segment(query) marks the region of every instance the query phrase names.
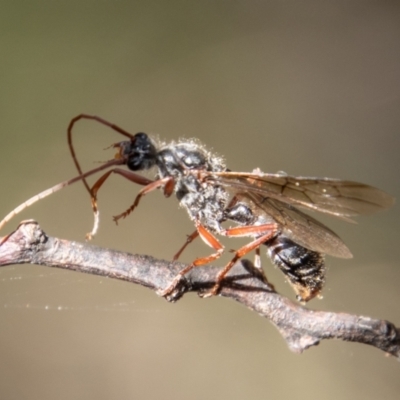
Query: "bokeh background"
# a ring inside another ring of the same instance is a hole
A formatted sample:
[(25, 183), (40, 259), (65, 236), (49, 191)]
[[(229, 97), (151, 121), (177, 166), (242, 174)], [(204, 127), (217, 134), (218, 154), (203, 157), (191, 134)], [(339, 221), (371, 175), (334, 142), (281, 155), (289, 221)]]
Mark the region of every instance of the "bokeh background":
[[(399, 173), (400, 135), (400, 3), (396, 1), (218, 1), (74, 1), (22, 1), (1, 1), (0, 24), (0, 148), (1, 216), (35, 193), (76, 174), (67, 148), (66, 127), (72, 117), (83, 112), (99, 115), (133, 132), (157, 133), (164, 140), (195, 137), (226, 158), (231, 170), (249, 171), (256, 167), (269, 172), (283, 171), (296, 175), (328, 176), (370, 183), (400, 198)], [(172, 306), (151, 291), (125, 282), (24, 264), (0, 270), (0, 399), (202, 399), (206, 398), (253, 399), (354, 399), (400, 398), (399, 362), (368, 346), (335, 341), (325, 342), (301, 355), (292, 354), (272, 324), (231, 301), (218, 298), (202, 300), (191, 294)], [(399, 206), (389, 211), (359, 220), (358, 226), (322, 217), (348, 244), (355, 256), (352, 260), (328, 259), (329, 273), (324, 299), (310, 302), (309, 308), (355, 313), (400, 322)], [(101, 227), (94, 244), (170, 259), (193, 227), (174, 199), (165, 200), (160, 192), (151, 194), (131, 217), (116, 227), (110, 217), (123, 211), (132, 201), (138, 188), (118, 177), (111, 178), (100, 193)], [(82, 185), (77, 184), (31, 207), (4, 229), (3, 235), (13, 229), (21, 219), (35, 218), (50, 235), (81, 241), (93, 222), (88, 197)], [(102, 150), (122, 137), (93, 122), (81, 122), (75, 132), (76, 151), (86, 170), (113, 156), (112, 150)], [(280, 273), (264, 260), (267, 274), (281, 292), (294, 297)], [(210, 251), (199, 240), (181, 258), (185, 262)]]

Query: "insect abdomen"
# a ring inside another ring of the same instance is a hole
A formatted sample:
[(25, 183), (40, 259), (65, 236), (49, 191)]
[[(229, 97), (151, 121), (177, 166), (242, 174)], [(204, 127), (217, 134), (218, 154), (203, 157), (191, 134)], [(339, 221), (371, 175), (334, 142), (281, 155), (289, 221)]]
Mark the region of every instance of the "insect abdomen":
[(299, 245), (281, 234), (265, 244), (268, 248), (268, 254), (274, 264), (278, 266), (283, 273), (284, 273), (297, 294), (298, 301), (308, 301), (318, 295), (324, 286), (326, 269), (324, 263), (324, 258), (322, 254), (305, 248)]

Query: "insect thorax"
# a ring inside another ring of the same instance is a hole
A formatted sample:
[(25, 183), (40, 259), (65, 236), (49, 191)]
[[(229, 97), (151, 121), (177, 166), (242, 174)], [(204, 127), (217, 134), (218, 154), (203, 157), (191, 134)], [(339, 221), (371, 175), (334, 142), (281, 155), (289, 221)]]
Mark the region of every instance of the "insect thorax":
[(171, 176), (175, 178), (175, 186), (174, 191), (182, 207), (186, 209), (189, 215), (192, 220), (198, 220), (213, 232), (217, 232), (221, 229), (219, 224), (224, 220), (224, 212), (229, 196), (228, 192), (221, 186), (214, 183), (200, 180), (196, 171), (205, 171), (218, 172), (226, 170), (223, 160), (209, 152), (196, 142), (188, 141), (190, 142), (173, 143), (162, 148), (158, 153), (157, 161), (158, 173), (159, 178)]

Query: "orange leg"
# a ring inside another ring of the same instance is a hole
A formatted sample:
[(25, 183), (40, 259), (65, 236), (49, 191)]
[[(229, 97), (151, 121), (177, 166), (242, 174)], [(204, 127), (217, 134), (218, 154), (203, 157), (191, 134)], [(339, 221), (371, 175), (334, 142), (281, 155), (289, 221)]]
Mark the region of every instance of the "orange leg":
[(153, 181), (149, 179), (135, 173), (119, 168), (113, 168), (101, 176), (95, 183), (92, 188), (88, 187), (91, 197), (92, 209), (94, 213), (94, 224), (91, 232), (86, 235), (87, 240), (91, 240), (92, 238), (97, 232), (99, 224), (99, 214), (97, 204), (97, 194), (99, 190), (104, 183), (111, 174), (111, 173), (115, 173), (120, 175), (135, 183), (142, 185), (150, 185)]
[(187, 246), (195, 239), (199, 236), (199, 234), (197, 230), (192, 233), (193, 234), (188, 235), (185, 243), (184, 244), (175, 255), (174, 254), (173, 261), (179, 260), (178, 259)]
[(140, 175), (133, 172), (129, 171), (119, 168), (113, 168), (101, 176), (90, 189), (90, 191), (92, 198), (92, 204), (96, 207), (97, 194), (99, 190), (103, 184), (112, 173), (118, 174), (124, 177), (134, 183), (147, 186), (154, 182), (153, 181)]
[(251, 237), (258, 234), (262, 235), (268, 231), (274, 230), (276, 233), (277, 225), (273, 223), (269, 224), (255, 225), (243, 226), (239, 226), (231, 228), (224, 230), (221, 234), (228, 237)]
[[(258, 233), (262, 234), (266, 232), (273, 224), (267, 224), (263, 225), (238, 227), (235, 227), (227, 230), (226, 235), (229, 236), (248, 236), (249, 233)], [(255, 248), (254, 266), (261, 279), (262, 279), (272, 287), (273, 286), (268, 280), (261, 266), (260, 250), (260, 246)], [(234, 249), (230, 251), (235, 253)], [(268, 239), (264, 240), (267, 241)]]
[(211, 262), (219, 258), (222, 254), (224, 250), (224, 247), (213, 234), (206, 229), (201, 223), (197, 221), (196, 224), (197, 231), (192, 234), (191, 237), (195, 237), (200, 236), (206, 244), (213, 248), (216, 252), (206, 257), (198, 258), (185, 268), (180, 271), (174, 278), (171, 284), (166, 288), (157, 292), (162, 297), (166, 296), (172, 293), (176, 288), (181, 279), (190, 271), (194, 268)]
[(124, 212), (118, 215), (113, 217), (113, 220), (117, 223), (120, 218), (125, 218), (137, 207), (139, 203), (141, 198), (145, 195), (158, 188), (164, 187), (164, 194), (167, 198), (172, 194), (175, 182), (173, 177), (166, 177), (150, 183), (140, 190), (138, 194), (135, 199), (134, 203)]
[[(184, 244), (175, 255), (174, 254), (173, 261), (179, 260), (178, 259), (182, 253), (191, 242), (199, 236), (199, 234), (197, 230), (188, 236), (186, 241)], [(243, 227), (237, 227), (229, 229), (228, 230), (224, 232), (234, 232), (230, 234), (226, 234), (226, 236), (248, 236), (249, 231), (247, 231), (243, 234), (244, 233), (240, 233), (241, 232)], [(235, 196), (230, 202), (228, 207), (232, 207), (238, 200)], [(263, 228), (259, 229), (261, 228), (256, 227), (256, 233), (260, 232), (261, 233), (263, 232)], [(255, 264), (259, 266), (258, 268), (260, 269), (260, 259), (256, 260)], [(239, 231), (239, 233), (240, 234), (234, 234), (235, 231)], [(259, 252), (258, 250), (258, 254), (259, 256)]]
[(116, 223), (120, 218), (124, 218), (131, 213), (138, 204), (142, 196), (159, 187), (164, 186), (164, 192), (168, 197), (173, 191), (174, 183), (173, 178), (166, 178), (155, 181), (153, 181), (136, 173), (119, 168), (113, 168), (101, 176), (90, 189), (92, 204), (92, 208), (95, 215), (95, 222), (92, 231), (86, 235), (87, 239), (91, 239), (97, 232), (99, 223), (99, 215), (97, 205), (97, 194), (99, 190), (112, 173), (118, 174), (136, 184), (145, 185), (145, 186), (139, 193), (135, 199), (135, 201), (131, 207), (123, 213), (113, 219)]
[[(204, 298), (209, 297), (217, 294), (220, 288), (222, 282), (225, 277), (238, 260), (243, 257), (251, 251), (255, 249), (259, 248), (260, 245), (269, 240), (276, 235), (277, 229), (277, 224), (265, 224), (264, 226), (265, 228), (269, 227), (262, 236), (243, 246), (236, 251), (235, 255), (229, 263), (218, 273), (215, 284), (211, 290), (203, 295)], [(248, 227), (242, 227), (245, 228), (253, 228), (253, 226)]]
[[(202, 297), (208, 297), (217, 294), (223, 280), (229, 271), (239, 259), (251, 251), (259, 247), (261, 244), (270, 239), (277, 233), (277, 224), (265, 224), (263, 225), (253, 226), (235, 227), (226, 230), (220, 233), (228, 237), (253, 236), (256, 234), (261, 234), (262, 236), (254, 240), (236, 251), (235, 255), (232, 259), (222, 270), (217, 276), (216, 282), (213, 288)], [(224, 250), (224, 247), (211, 232), (208, 231), (200, 222), (196, 222), (197, 233), (203, 240), (207, 244), (211, 247), (216, 250), (216, 252), (206, 257), (198, 258), (191, 264), (179, 272), (167, 288), (158, 292), (159, 296), (165, 296), (171, 294), (178, 284), (181, 279), (190, 271), (195, 267), (207, 264), (219, 258), (222, 254)], [(190, 237), (196, 237), (195, 232)]]

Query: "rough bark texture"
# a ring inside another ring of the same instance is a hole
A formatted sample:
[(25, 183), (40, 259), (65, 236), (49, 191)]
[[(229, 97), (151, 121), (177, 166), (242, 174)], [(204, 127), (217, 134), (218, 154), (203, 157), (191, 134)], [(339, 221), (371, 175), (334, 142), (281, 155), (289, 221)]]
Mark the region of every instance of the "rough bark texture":
[[(400, 359), (400, 329), (388, 321), (343, 313), (313, 311), (291, 301), (275, 292), (272, 286), (256, 273), (251, 263), (244, 260), (234, 267), (224, 282), (219, 295), (236, 300), (270, 320), (274, 324), (286, 341), (292, 351), (300, 353), (311, 346), (316, 345), (323, 339), (338, 339), (368, 344)], [(175, 276), (185, 265), (180, 263), (158, 260), (150, 256), (134, 255), (126, 253), (51, 237), (41, 230), (36, 221), (23, 221), (17, 230), (0, 240), (0, 266), (29, 263), (67, 269), (120, 279), (145, 286), (154, 290), (160, 290), (168, 286)], [(166, 300), (176, 301), (189, 291), (196, 291), (200, 294), (213, 286), (219, 268), (207, 266), (194, 269), (183, 279), (175, 291)]]

